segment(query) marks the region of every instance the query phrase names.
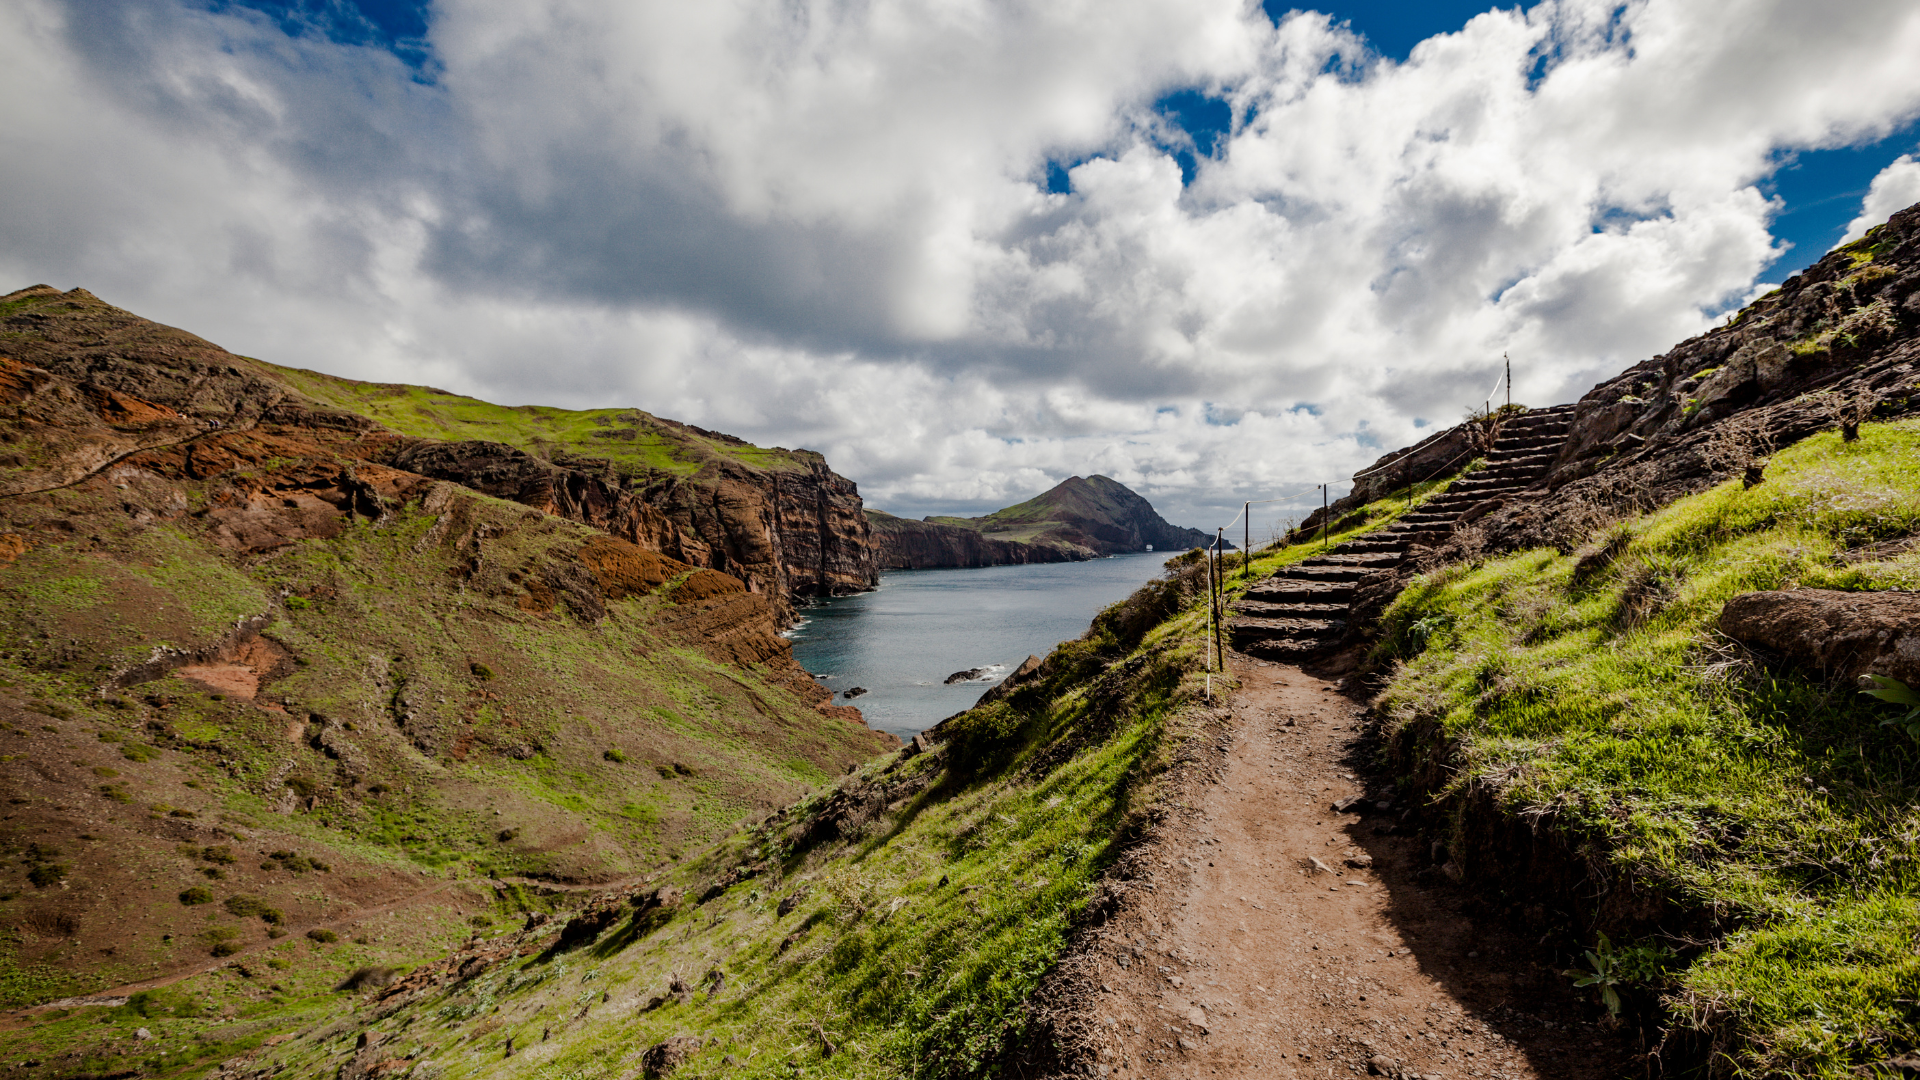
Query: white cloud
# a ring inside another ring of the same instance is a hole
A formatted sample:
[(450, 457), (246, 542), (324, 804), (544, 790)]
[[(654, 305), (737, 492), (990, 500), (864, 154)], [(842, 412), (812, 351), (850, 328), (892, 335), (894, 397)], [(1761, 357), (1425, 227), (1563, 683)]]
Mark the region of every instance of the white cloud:
[[(1522, 401), (1556, 402), (1706, 326), (1710, 313), (1746, 294), (1777, 251), (1767, 226), (1778, 208), (1755, 189), (1782, 153), (1882, 136), (1920, 111), (1920, 10), (1898, 0), (1821, 7), (1784, 0), (1548, 0), (1526, 11), (1490, 11), (1393, 63), (1311, 12), (1273, 24), (1241, 0), (877, 0), (658, 5), (599, 0), (443, 0), (434, 7), (426, 78), (381, 51), (286, 35), (265, 17), (180, 2), (0, 0), (0, 89), (17, 107), (0, 139), (0, 270), (17, 283), (75, 284), (253, 355), (368, 378), (421, 381), (514, 402), (634, 405), (764, 442), (820, 448), (879, 505), (910, 512), (1003, 506), (1073, 473), (1110, 472), (1191, 525), (1228, 517), (1241, 500), (1333, 477), (1456, 418), (1511, 352)], [(1236, 128), (1185, 187), (1151, 103), (1179, 87), (1201, 87), (1233, 102)], [(1920, 166), (1905, 158), (1876, 180), (1863, 221), (1920, 198)], [(1047, 161), (1075, 162), (1070, 195), (1045, 190)]]
[(1868, 229), (1883, 223), (1894, 213), (1920, 201), (1920, 164), (1911, 153), (1900, 157), (1876, 175), (1862, 203), (1861, 213), (1847, 226), (1845, 235), (1836, 247), (1861, 238)]

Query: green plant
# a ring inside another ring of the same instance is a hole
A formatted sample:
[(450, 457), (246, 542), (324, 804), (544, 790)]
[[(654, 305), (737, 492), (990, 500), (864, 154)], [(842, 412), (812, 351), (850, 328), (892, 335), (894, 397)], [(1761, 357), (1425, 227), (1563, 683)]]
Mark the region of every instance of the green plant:
[(602, 756), (606, 760), (611, 762), (625, 764), (628, 759), (626, 754), (618, 748), (609, 748), (604, 751)]
[(1618, 987), (1651, 984), (1663, 975), (1674, 959), (1671, 949), (1660, 943), (1644, 943), (1617, 950), (1606, 934), (1601, 932), (1596, 947), (1584, 952), (1590, 969), (1570, 969), (1562, 973), (1573, 979), (1576, 988), (1597, 987), (1602, 1001), (1611, 1016), (1617, 1017), (1621, 1014), (1623, 1006)]
[(223, 902), (223, 907), (230, 913), (238, 917), (250, 917), (257, 916), (267, 923), (278, 924), (283, 920), (283, 914), (279, 909), (272, 907), (258, 897), (238, 893)]
[(1913, 740), (1920, 741), (1920, 693), (1909, 687), (1905, 683), (1887, 676), (1869, 674), (1864, 677), (1874, 685), (1861, 689), (1862, 694), (1896, 705), (1907, 707), (1909, 711), (1902, 717), (1883, 720), (1881, 725), (1901, 727)]
[(178, 897), (181, 904), (190, 906), (209, 903), (215, 898), (212, 891), (205, 886), (193, 886), (181, 892)]
[(321, 944), (331, 944), (339, 941), (338, 934), (330, 930), (319, 928), (309, 929), (305, 935), (308, 939)]
[(147, 745), (133, 742), (127, 742), (122, 745), (122, 755), (127, 759), (140, 764), (157, 758), (161, 753), (158, 749)]

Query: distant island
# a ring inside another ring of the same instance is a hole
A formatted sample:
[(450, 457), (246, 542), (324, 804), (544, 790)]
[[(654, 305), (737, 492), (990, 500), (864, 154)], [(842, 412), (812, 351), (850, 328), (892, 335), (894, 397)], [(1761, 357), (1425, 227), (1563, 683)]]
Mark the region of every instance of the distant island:
[(1179, 551), (1206, 544), (1214, 538), (1199, 530), (1174, 526), (1163, 519), (1146, 499), (1111, 478), (1097, 475), (1086, 478), (1074, 476), (1035, 498), (982, 517), (930, 516), (918, 522), (869, 508), (865, 511), (871, 530), (871, 542), (879, 567), (885, 569), (928, 569), (1074, 561), (1142, 551)]

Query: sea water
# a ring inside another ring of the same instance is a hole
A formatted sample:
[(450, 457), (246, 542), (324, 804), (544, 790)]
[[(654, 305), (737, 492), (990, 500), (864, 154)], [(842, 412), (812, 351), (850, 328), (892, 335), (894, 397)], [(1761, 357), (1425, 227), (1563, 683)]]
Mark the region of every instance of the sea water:
[[(1058, 643), (1081, 636), (1096, 613), (1160, 574), (1168, 552), (1116, 556), (1084, 562), (935, 570), (886, 571), (875, 591), (819, 601), (801, 609), (802, 622), (790, 633), (797, 661), (836, 694), (835, 703), (860, 707), (870, 726), (908, 737), (968, 707), (1030, 655), (1044, 656)], [(947, 685), (950, 674), (985, 667), (980, 677)], [(858, 685), (869, 692), (849, 701), (840, 695)]]

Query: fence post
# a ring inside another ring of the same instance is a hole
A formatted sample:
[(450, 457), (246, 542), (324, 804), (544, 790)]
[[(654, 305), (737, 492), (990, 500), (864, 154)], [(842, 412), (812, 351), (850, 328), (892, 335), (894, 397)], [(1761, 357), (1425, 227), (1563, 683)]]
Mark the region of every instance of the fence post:
[[(1225, 659), (1223, 631), (1222, 625), (1224, 617), (1223, 602), (1224, 581), (1216, 572), (1216, 589), (1214, 598), (1215, 620), (1215, 644), (1221, 672), (1225, 671)], [(1220, 561), (1215, 565), (1223, 569), (1224, 559), (1223, 543), (1224, 537), (1224, 527), (1218, 527), (1215, 546), (1216, 554)]]
[(1249, 501), (1243, 504), (1243, 568), (1242, 581), (1247, 580), (1250, 574), (1251, 551), (1250, 542), (1250, 510), (1251, 502)]
[(1322, 483), (1323, 501), (1323, 511), (1322, 534), (1323, 554), (1326, 552), (1330, 511), (1328, 489), (1329, 485)]

